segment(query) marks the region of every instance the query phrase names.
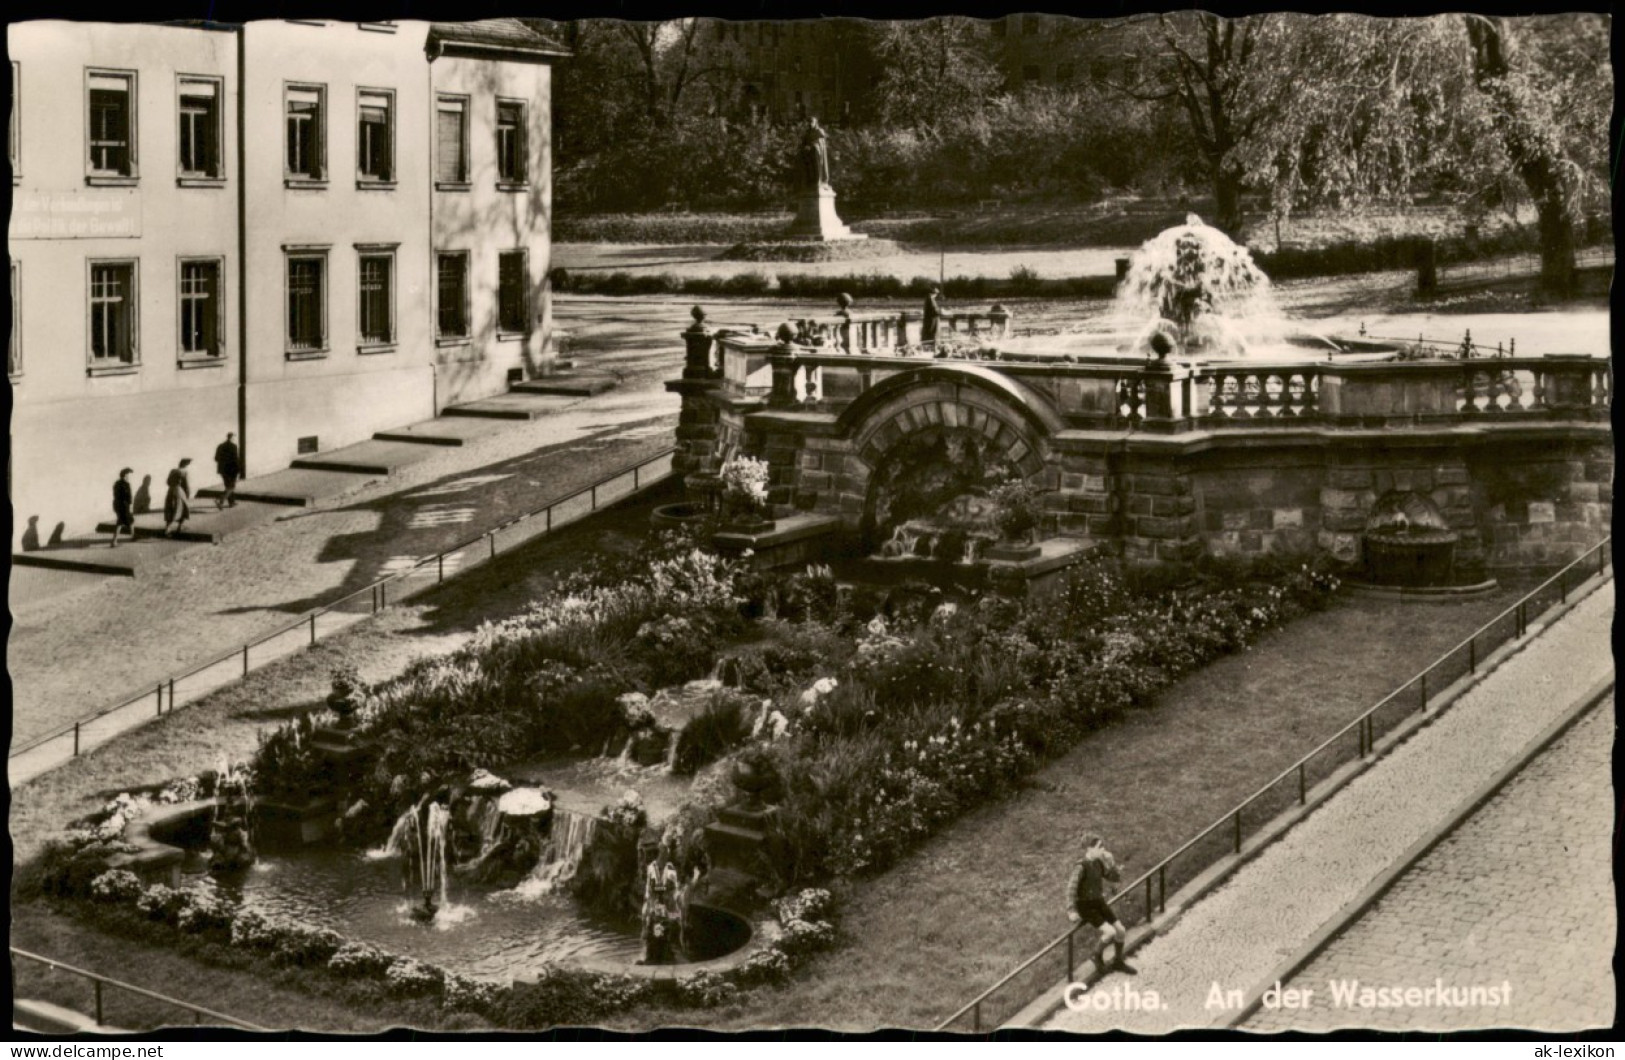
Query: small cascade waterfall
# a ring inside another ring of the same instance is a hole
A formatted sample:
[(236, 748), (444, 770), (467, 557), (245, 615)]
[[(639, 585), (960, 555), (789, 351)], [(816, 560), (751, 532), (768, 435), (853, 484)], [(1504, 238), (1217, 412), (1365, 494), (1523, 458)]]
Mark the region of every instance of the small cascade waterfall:
[(663, 765), (664, 771), (669, 774), (674, 771), (682, 731), (672, 733), (668, 742), (666, 754)]
[(890, 539), (882, 543), (879, 554), (883, 558), (915, 557), (936, 559), (946, 562), (973, 564), (981, 559), (988, 544), (997, 541), (996, 535), (990, 532), (969, 529), (956, 525), (940, 525), (928, 520), (910, 520), (895, 526)]
[(531, 874), (512, 891), (516, 896), (530, 898), (553, 893), (559, 885), (572, 878), (579, 866), (586, 849), (596, 832), (599, 822), (598, 818), (554, 807), (549, 841), (540, 860)]

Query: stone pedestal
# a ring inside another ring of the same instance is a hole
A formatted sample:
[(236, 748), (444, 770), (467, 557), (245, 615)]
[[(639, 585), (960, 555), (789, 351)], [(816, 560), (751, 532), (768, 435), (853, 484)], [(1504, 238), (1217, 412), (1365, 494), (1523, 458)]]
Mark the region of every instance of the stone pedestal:
[(856, 240), (867, 239), (866, 235), (853, 233), (838, 217), (835, 207), (836, 192), (827, 186), (815, 191), (802, 191), (797, 203), (797, 214), (788, 234), (793, 237), (827, 240)]

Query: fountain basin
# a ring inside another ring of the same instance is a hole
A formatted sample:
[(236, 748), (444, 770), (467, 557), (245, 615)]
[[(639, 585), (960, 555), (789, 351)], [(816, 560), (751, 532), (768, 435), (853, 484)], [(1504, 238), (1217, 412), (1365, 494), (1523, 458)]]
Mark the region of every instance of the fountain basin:
[(459, 881), (431, 921), (421, 921), (412, 915), (416, 903), (403, 894), (397, 860), (350, 851), (310, 848), (264, 858), (237, 880), (200, 883), (260, 914), (336, 931), (347, 938), (413, 957), (472, 978), (498, 982), (535, 978), (551, 966), (597, 960), (628, 965), (642, 956), (642, 944), (633, 928), (596, 919), (581, 911), (574, 900), (563, 894), (521, 895)]

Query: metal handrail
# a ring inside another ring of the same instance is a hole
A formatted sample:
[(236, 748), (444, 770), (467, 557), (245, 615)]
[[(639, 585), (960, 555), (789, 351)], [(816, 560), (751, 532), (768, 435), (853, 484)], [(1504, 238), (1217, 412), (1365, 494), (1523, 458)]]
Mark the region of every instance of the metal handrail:
[(201, 1024), (203, 1018), (245, 1030), (260, 1032), (270, 1032), (267, 1028), (125, 982), (95, 973), (46, 957), (13, 947), (9, 950), (13, 959), (22, 958), (89, 980), (94, 984), (95, 1023), (99, 1027), (103, 1025), (103, 990), (108, 986), (174, 1006), (192, 1012), (194, 1025)]
[[(1360, 730), (1360, 758), (1374, 751), (1375, 734), (1371, 722), (1375, 714), (1421, 682), (1421, 709), (1427, 710), (1427, 677), (1466, 647), (1471, 654), (1470, 673), (1477, 670), (1479, 638), (1508, 618), (1515, 617), (1514, 634), (1498, 643), (1503, 644), (1527, 634), (1529, 623), (1528, 603), (1556, 584), (1560, 589), (1559, 603), (1567, 601), (1571, 573), (1594, 562), (1599, 577), (1607, 571), (1611, 548), (1611, 534), (1533, 589), (1415, 675), (1270, 780), (1108, 899), (1108, 904), (1116, 904), (1144, 889), (1147, 897), (1146, 920), (1152, 915), (1150, 897), (1153, 880), (1159, 882), (1159, 909), (1165, 910), (1168, 868), (1177, 859), (1223, 827), (1232, 826), (1235, 833), (1235, 853), (1239, 853), (1242, 845), (1241, 818), (1243, 811), (1297, 773), (1300, 806), (1306, 801), (1305, 770), (1309, 762), (1354, 730)], [(980, 1006), (1023, 973), (1064, 946), (1068, 951), (1068, 976), (1074, 967), (1072, 945), (1083, 925), (1074, 925), (935, 1027), (938, 1031), (948, 1030), (968, 1014), (972, 1018), (972, 1033), (981, 1033)]]
[[(551, 511), (585, 495), (593, 497), (592, 510), (597, 511), (597, 491), (601, 486), (632, 473), (634, 492), (664, 476), (639, 482), (641, 470), (676, 453), (674, 445), (633, 464), (625, 465), (595, 482), (507, 520), (451, 547), (417, 561), (411, 566), (305, 612), (288, 624), (220, 654), (183, 672), (172, 674), (156, 683), (152, 692), (144, 690), (9, 750), (8, 759), (18, 757), (50, 742), (75, 734), (75, 757), (78, 753), (78, 733), (81, 727), (152, 697), (156, 699), (158, 715), (164, 713), (164, 689), (169, 689), (169, 710), (174, 710), (174, 684), (241, 656), (245, 675), (249, 672), (248, 654), (250, 650), (307, 625), (311, 631), (311, 644), (316, 640), (315, 620), (366, 594), (373, 594), (375, 612), (389, 605), (387, 586), (411, 578), (427, 566), (441, 562), (448, 556), (489, 539), (493, 558), (497, 553), (495, 538), (497, 534), (538, 515), (546, 515), (551, 530)], [(443, 567), (437, 584), (444, 581)]]

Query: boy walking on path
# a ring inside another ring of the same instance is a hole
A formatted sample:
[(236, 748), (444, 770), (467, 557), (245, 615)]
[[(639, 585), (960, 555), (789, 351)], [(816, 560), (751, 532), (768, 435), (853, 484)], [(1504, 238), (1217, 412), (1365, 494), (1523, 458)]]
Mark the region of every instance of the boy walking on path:
[[(1072, 906), (1071, 921), (1088, 924), (1098, 929), (1098, 942), (1094, 957), (1095, 965), (1103, 974), (1110, 969), (1136, 975), (1138, 970), (1126, 963), (1126, 929), (1106, 900), (1106, 882), (1120, 880), (1120, 871), (1114, 856), (1104, 847), (1102, 837), (1088, 832), (1084, 837), (1084, 852), (1071, 878), (1068, 894)], [(1117, 948), (1116, 959), (1108, 966), (1104, 960), (1106, 948), (1114, 942)]]
[(214, 457), (218, 473), (221, 477), (223, 485), (222, 495), (216, 498), (217, 509), (227, 506), (235, 506), (235, 487), (240, 476), (240, 452), (233, 440), (233, 432), (228, 432), (226, 438), (216, 449)]

